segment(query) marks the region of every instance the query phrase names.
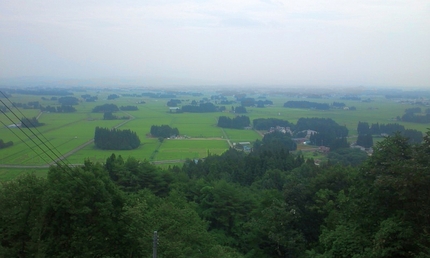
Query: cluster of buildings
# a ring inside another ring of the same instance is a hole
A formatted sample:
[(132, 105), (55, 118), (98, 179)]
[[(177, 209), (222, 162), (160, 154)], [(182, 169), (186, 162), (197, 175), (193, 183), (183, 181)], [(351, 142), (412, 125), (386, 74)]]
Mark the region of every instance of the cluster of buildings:
[(267, 133), (278, 132), (285, 133), (283, 134), (289, 133), (292, 137), (293, 133), (290, 128), (291, 127), (285, 127), (277, 126), (275, 127), (271, 127), (268, 131)]

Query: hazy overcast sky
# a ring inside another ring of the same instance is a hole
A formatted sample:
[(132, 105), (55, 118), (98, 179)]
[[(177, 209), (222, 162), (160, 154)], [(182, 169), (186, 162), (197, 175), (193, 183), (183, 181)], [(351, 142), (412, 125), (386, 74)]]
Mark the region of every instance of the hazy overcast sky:
[(21, 0), (0, 0), (0, 77), (37, 76), (49, 76), (73, 78), (128, 77), (173, 79), (211, 84), (309, 85), (430, 87), (430, 0), (286, 0), (236, 0), (223, 1), (183, 0), (124, 0), (120, 1), (100, 0), (76, 0), (72, 1), (52, 0), (39, 1)]

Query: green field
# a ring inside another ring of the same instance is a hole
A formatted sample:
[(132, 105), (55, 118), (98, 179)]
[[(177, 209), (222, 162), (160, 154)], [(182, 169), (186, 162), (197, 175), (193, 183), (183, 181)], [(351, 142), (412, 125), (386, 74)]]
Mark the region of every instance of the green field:
[[(166, 105), (168, 99), (153, 99), (146, 97), (121, 97), (115, 100), (107, 100), (108, 94), (119, 93), (112, 90), (104, 90), (103, 92), (89, 91), (85, 93), (98, 96), (98, 102), (82, 102), (76, 106), (77, 112), (64, 114), (52, 113), (42, 113), (38, 110), (32, 109), (16, 109), (9, 105), (18, 117), (9, 112), (0, 115), (0, 139), (14, 142), (13, 146), (0, 150), (0, 165), (24, 165), (28, 166), (45, 165), (55, 158), (65, 154), (91, 140), (94, 136), (95, 126), (113, 128), (126, 120), (103, 120), (103, 114), (90, 112), (95, 106), (107, 103), (113, 103), (119, 106), (131, 105), (138, 106), (139, 111), (117, 112), (117, 116), (132, 116), (133, 118), (122, 125), (120, 129), (129, 129), (135, 131), (141, 140), (141, 146), (135, 150), (123, 151), (107, 151), (96, 149), (93, 143), (79, 149), (66, 158), (68, 163), (81, 165), (86, 158), (94, 162), (103, 162), (114, 152), (118, 155), (157, 162), (161, 166), (169, 166), (166, 164), (180, 164), (177, 160), (203, 158), (210, 154), (220, 154), (229, 148), (228, 139), (233, 143), (238, 142), (251, 142), (262, 138), (259, 132), (252, 130), (222, 129), (216, 126), (218, 117), (224, 115), (234, 118), (234, 114), (228, 112), (206, 113), (171, 113)], [(395, 121), (396, 117), (402, 115), (405, 109), (414, 106), (401, 104), (378, 96), (369, 96), (373, 101), (368, 103), (357, 101), (340, 100), (335, 98), (308, 100), (321, 103), (343, 102), (348, 106), (356, 106), (356, 111), (339, 109), (326, 111), (284, 108), (283, 103), (289, 100), (301, 100), (297, 98), (277, 96), (267, 96), (275, 105), (264, 108), (249, 107), (247, 115), (252, 120), (258, 118), (277, 118), (296, 123), (300, 117), (318, 117), (331, 118), (341, 125), (345, 125), (349, 130), (349, 136), (357, 135), (356, 129), (358, 121), (363, 121), (371, 123), (399, 123), (410, 129), (415, 129), (425, 132), (430, 125), (426, 124), (407, 123)], [(151, 126), (163, 124), (178, 128), (184, 139), (166, 139), (161, 145), (158, 139), (148, 137)], [(39, 122), (46, 124), (37, 128), (27, 129), (8, 128), (3, 125), (10, 125), (18, 121), (22, 117), (33, 117), (40, 115)], [(37, 101), (44, 106), (59, 106), (56, 101), (42, 100), (40, 96), (34, 96), (14, 94), (9, 100), (18, 103), (26, 103), (30, 101)], [(19, 173), (20, 169), (1, 168), (0, 179), (6, 179), (11, 175)], [(184, 106), (194, 100), (198, 101), (204, 97), (209, 98), (211, 94), (202, 97), (178, 96)], [(230, 106), (239, 106), (238, 104), (226, 105), (226, 109), (230, 111)], [(139, 101), (145, 101), (145, 104), (135, 104)], [(75, 97), (84, 93), (76, 92)], [(352, 137), (348, 141), (352, 141), (356, 138)], [(50, 152), (48, 148), (52, 149), (55, 153)], [(44, 96), (48, 99), (52, 96)], [(231, 95), (229, 99), (234, 100)]]

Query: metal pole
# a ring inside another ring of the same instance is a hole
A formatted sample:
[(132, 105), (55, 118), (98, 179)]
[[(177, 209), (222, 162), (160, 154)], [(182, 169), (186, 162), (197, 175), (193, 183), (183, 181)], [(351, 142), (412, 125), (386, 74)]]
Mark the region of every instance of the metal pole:
[(158, 239), (158, 235), (157, 231), (154, 231), (153, 238), (153, 258), (157, 258), (157, 249)]

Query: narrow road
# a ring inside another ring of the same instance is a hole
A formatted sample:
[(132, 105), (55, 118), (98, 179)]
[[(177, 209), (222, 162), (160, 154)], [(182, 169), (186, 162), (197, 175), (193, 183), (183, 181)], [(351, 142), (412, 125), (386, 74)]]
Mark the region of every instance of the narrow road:
[(37, 115), (36, 119), (39, 119), (40, 117), (43, 113), (42, 111)]
[[(93, 139), (88, 140), (88, 141), (63, 155), (58, 159), (48, 164), (51, 165), (55, 164), (58, 162), (65, 159), (78, 151), (91, 144), (94, 142), (94, 139)], [(116, 129), (125, 124), (135, 119), (135, 117), (131, 115), (126, 112), (123, 112), (129, 116), (129, 119), (122, 122), (117, 125), (116, 125), (111, 129)]]
[(253, 130), (257, 133), (262, 137), (264, 137), (264, 134), (261, 132), (255, 129)]
[[(45, 165), (31, 165), (27, 166), (23, 165), (1, 165), (0, 163), (0, 168), (48, 168), (48, 167), (57, 163), (60, 161), (65, 159), (78, 151), (91, 144), (94, 142), (94, 139), (91, 139), (86, 142), (75, 148), (63, 155), (61, 157), (50, 163)], [(129, 119), (121, 122), (113, 127), (113, 129), (116, 129), (131, 121), (135, 119), (135, 117), (125, 112), (123, 112), (129, 116)], [(76, 165), (80, 165), (78, 164), (73, 164)], [(39, 117), (41, 114), (40, 112)]]
[(223, 128), (221, 128), (222, 132), (230, 147), (233, 148), (233, 145), (227, 135)]
[(224, 136), (225, 139), (228, 143), (231, 149), (232, 147), (233, 149), (233, 145), (230, 140), (224, 129), (225, 128), (220, 127)]

